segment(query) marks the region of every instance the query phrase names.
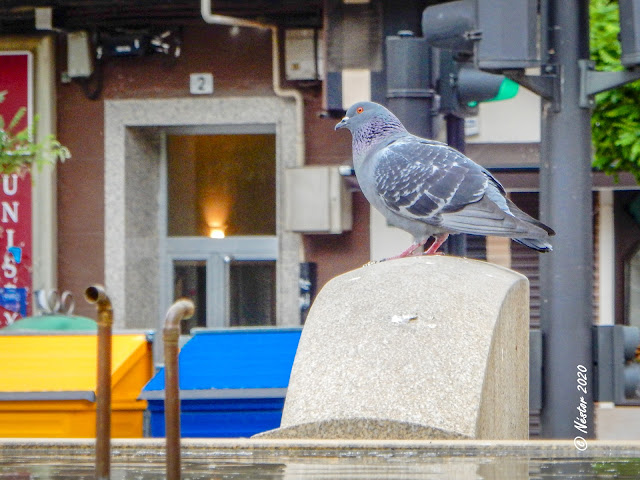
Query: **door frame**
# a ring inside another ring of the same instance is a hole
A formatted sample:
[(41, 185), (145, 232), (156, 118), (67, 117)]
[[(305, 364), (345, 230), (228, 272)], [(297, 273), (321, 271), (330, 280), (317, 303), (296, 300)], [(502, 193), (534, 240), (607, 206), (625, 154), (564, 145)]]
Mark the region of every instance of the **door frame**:
[(299, 301), (299, 266), (302, 243), (301, 235), (285, 229), (286, 196), (284, 189), (284, 170), (298, 166), (298, 111), (293, 99), (271, 96), (259, 97), (229, 97), (105, 100), (105, 251), (105, 285), (113, 303), (116, 328), (156, 328), (164, 321), (165, 311), (160, 311), (161, 277), (162, 273), (160, 255), (167, 247), (161, 245), (158, 221), (160, 179), (161, 134), (174, 128), (190, 128), (194, 132), (212, 133), (216, 131), (247, 133), (246, 126), (268, 129), (276, 134), (276, 233), (278, 238), (276, 276), (276, 320), (278, 325), (291, 326), (300, 324)]

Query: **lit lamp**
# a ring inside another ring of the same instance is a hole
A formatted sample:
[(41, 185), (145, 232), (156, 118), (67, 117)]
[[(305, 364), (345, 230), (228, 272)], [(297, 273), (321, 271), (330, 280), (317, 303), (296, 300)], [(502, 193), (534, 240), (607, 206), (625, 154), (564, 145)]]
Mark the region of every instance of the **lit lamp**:
[(211, 226), (210, 229), (209, 233), (209, 237), (213, 239), (221, 239), (225, 238), (225, 233), (226, 227), (227, 226), (224, 225), (220, 226)]

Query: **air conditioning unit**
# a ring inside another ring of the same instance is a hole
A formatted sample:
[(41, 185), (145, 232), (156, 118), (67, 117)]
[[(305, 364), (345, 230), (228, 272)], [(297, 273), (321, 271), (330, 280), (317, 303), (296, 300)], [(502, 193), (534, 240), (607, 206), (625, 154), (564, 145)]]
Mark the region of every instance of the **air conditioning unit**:
[(344, 179), (339, 170), (339, 166), (308, 166), (306, 167), (286, 169), (285, 176), (286, 200), (287, 204), (286, 217), (286, 229), (300, 233), (339, 234), (352, 229), (352, 195)]

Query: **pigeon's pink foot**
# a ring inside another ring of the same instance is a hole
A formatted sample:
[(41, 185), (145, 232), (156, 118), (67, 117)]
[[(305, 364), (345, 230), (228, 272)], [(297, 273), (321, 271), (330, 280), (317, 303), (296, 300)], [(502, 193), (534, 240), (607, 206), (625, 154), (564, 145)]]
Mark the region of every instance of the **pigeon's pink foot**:
[(425, 244), (427, 239), (423, 240), (425, 241), (419, 242), (413, 242), (410, 246), (409, 248), (408, 248), (400, 254), (396, 256), (387, 258), (382, 260), (383, 261), (391, 260), (400, 258), (404, 258), (411, 255), (414, 251)]
[(434, 237), (434, 241), (428, 249), (424, 253), (424, 255), (445, 255), (441, 252), (437, 252), (438, 248), (444, 243), (450, 234), (445, 233), (443, 234), (437, 235)]

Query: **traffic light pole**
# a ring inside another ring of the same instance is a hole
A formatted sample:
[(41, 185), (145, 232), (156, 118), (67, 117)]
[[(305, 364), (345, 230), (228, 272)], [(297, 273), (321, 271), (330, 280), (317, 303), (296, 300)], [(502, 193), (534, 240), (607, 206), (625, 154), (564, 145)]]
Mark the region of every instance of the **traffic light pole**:
[[(550, 55), (549, 64), (558, 66), (562, 81), (561, 95), (554, 102), (544, 101), (542, 112), (542, 129), (540, 179), (542, 220), (557, 231), (553, 241), (554, 252), (540, 256), (541, 290), (541, 328), (543, 336), (543, 400), (541, 416), (541, 436), (547, 438), (594, 438), (592, 335), (591, 330), (593, 310), (592, 291), (593, 262), (592, 223), (591, 133), (589, 109), (580, 107), (580, 73), (579, 60), (589, 58), (589, 42), (588, 3), (580, 0), (549, 0), (549, 9)], [(583, 409), (587, 426), (580, 430), (574, 425)], [(577, 380), (584, 369), (587, 377), (586, 394), (581, 388)]]
[[(465, 153), (465, 146), (464, 119), (453, 114), (449, 113), (445, 115), (447, 139), (449, 145), (462, 153)], [(446, 253), (458, 256), (465, 256), (467, 252), (466, 234), (459, 234), (457, 235), (450, 235), (445, 245)]]

